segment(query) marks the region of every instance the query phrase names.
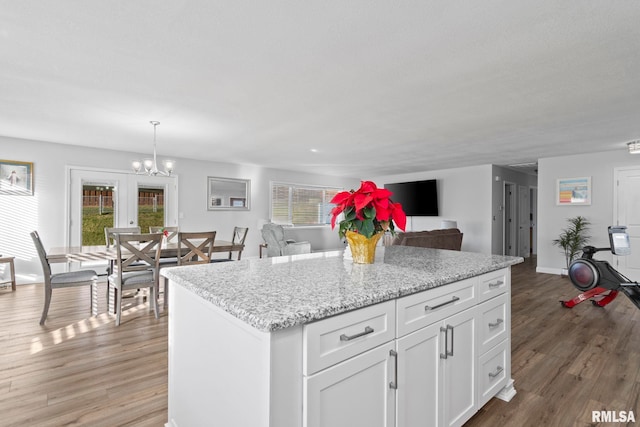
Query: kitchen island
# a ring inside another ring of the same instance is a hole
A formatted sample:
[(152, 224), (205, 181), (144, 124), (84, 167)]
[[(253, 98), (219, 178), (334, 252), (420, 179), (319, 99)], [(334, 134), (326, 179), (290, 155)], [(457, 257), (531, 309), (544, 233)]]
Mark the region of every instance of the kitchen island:
[(278, 427), (323, 426), (418, 426), (461, 425), (495, 394), (507, 401), (515, 394), (510, 374), (510, 265), (522, 262), (522, 258), (399, 246), (379, 248), (379, 258), (373, 265), (358, 265), (344, 259), (341, 251), (166, 269), (161, 272), (169, 281), (169, 426), (263, 426)]

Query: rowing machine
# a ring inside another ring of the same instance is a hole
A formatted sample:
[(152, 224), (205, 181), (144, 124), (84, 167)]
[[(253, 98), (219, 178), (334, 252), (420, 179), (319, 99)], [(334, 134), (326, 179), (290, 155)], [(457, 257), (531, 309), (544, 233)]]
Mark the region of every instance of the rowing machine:
[(617, 297), (618, 293), (623, 292), (640, 310), (640, 286), (637, 282), (633, 282), (616, 270), (606, 261), (593, 259), (593, 255), (600, 251), (610, 250), (615, 255), (625, 256), (631, 254), (629, 237), (625, 226), (608, 226), (610, 248), (596, 248), (592, 246), (584, 246), (581, 258), (576, 259), (570, 264), (568, 273), (572, 283), (581, 293), (571, 300), (559, 301), (563, 307), (571, 308), (584, 301), (590, 300), (594, 306), (603, 307), (610, 303)]

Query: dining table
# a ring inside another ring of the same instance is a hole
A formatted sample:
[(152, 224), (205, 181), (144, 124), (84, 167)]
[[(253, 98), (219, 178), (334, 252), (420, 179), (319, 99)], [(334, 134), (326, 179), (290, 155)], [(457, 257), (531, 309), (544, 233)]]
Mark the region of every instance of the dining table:
[[(47, 252), (47, 260), (51, 263), (62, 263), (91, 261), (112, 260), (117, 257), (117, 250), (115, 246), (108, 247), (104, 245), (78, 246), (54, 247)], [(236, 251), (242, 251), (244, 248), (244, 244), (238, 244), (222, 240), (215, 240), (212, 251), (214, 253)], [(163, 242), (161, 250), (161, 258), (173, 258), (177, 257), (178, 247), (178, 242)]]
[[(105, 245), (88, 245), (84, 246), (53, 247), (47, 253), (47, 260), (51, 263), (63, 263), (112, 260), (117, 259), (117, 248), (114, 246), (109, 247)], [(234, 251), (242, 251), (245, 245), (222, 240), (215, 240), (211, 253), (218, 253)], [(177, 258), (179, 242), (163, 241), (161, 249), (161, 258)], [(108, 307), (107, 312), (112, 314), (115, 313), (115, 301), (116, 295), (115, 291), (112, 287), (108, 287)], [(163, 306), (167, 308), (167, 292), (168, 290), (166, 280), (164, 283), (164, 301)]]

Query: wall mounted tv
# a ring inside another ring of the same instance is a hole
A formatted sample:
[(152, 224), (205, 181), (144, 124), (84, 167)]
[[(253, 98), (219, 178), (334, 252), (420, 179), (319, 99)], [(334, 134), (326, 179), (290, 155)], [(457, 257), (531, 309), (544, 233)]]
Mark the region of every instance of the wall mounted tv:
[(437, 183), (435, 179), (430, 180), (385, 184), (384, 187), (392, 192), (391, 201), (401, 204), (407, 216), (439, 216), (438, 203)]

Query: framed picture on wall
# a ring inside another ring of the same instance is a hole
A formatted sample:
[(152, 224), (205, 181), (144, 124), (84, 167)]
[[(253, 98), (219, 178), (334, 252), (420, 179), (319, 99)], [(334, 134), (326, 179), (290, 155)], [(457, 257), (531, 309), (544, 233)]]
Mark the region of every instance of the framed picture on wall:
[(33, 163), (9, 160), (0, 160), (0, 194), (9, 195), (33, 195)]
[(578, 177), (576, 178), (561, 178), (557, 180), (556, 199), (556, 205), (591, 205), (591, 177)]

